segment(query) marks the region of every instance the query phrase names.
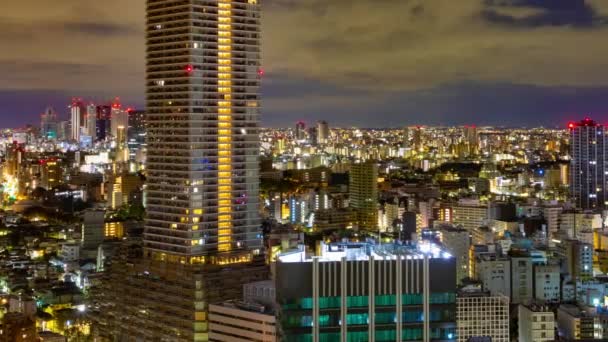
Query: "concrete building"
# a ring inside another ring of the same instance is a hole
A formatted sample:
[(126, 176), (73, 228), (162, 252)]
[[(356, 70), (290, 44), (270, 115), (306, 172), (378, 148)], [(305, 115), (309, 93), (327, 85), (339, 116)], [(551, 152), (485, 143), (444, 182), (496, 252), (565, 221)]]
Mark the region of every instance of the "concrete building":
[(104, 242), (105, 234), (105, 210), (94, 210), (86, 210), (83, 215), (82, 234), (82, 247), (85, 249), (92, 249), (96, 250), (99, 245)]
[(437, 228), (441, 231), (442, 241), (448, 251), (456, 258), (457, 264), (457, 283), (461, 283), (461, 281), (469, 276), (469, 252), (471, 244), (471, 240), (469, 232), (463, 229), (449, 225), (441, 225)]
[(561, 252), (567, 264), (565, 264), (567, 273), (572, 277), (582, 281), (591, 279), (593, 276), (593, 245), (576, 240), (563, 240), (558, 246), (559, 251)]
[(559, 333), (559, 337), (566, 340), (584, 340), (603, 339), (603, 331), (599, 316), (595, 310), (595, 308), (589, 307), (581, 308), (571, 304), (561, 304), (557, 311), (557, 321)]
[(531, 257), (511, 257), (511, 293), (510, 297), (512, 302), (515, 304), (525, 303), (524, 304), (530, 303), (533, 298), (533, 284), (534, 280), (533, 275), (533, 265)]
[(552, 303), (560, 301), (560, 270), (559, 265), (534, 265), (534, 298), (541, 303)]
[(459, 342), (468, 342), (475, 338), (479, 338), (483, 337), (490, 338), (494, 342), (509, 342), (509, 297), (501, 295), (495, 296), (491, 296), (489, 292), (485, 292), (478, 288), (465, 288), (458, 292), (456, 317), (457, 327), (457, 336)]
[(280, 255), (276, 267), (277, 300), (281, 322), (282, 341), (394, 341), (398, 339), (427, 341), (436, 340), (448, 340), (456, 338), (456, 268), (456, 261), (450, 254), (433, 244), (423, 243), (416, 245), (338, 243), (329, 245), (321, 244), (319, 257), (306, 258), (303, 250)]
[(485, 220), (488, 219), (488, 206), (482, 205), (477, 201), (471, 200), (461, 200), (457, 205), (453, 207), (453, 224), (457, 226), (462, 226), (465, 230), (471, 231), (483, 225)]
[(374, 163), (369, 162), (351, 165), (349, 183), (349, 204), (357, 213), (357, 225), (360, 229), (375, 230), (378, 224), (378, 186), (377, 182), (378, 176), (378, 166)]
[(526, 305), (520, 304), (518, 307), (518, 320), (519, 342), (534, 342), (555, 341), (555, 315), (548, 307), (536, 305)]
[(218, 304), (211, 304), (209, 307), (209, 341), (218, 342), (278, 342), (276, 328), (276, 319), (273, 313), (267, 311), (263, 305), (248, 302), (236, 301), (229, 301)]
[(489, 257), (483, 257), (477, 262), (476, 269), (477, 278), (483, 285), (483, 289), (490, 292), (493, 296), (501, 294), (507, 296), (511, 296), (511, 261), (507, 258), (495, 258), (487, 256)]
[(327, 122), (327, 121), (322, 120), (322, 121), (317, 122), (317, 143), (320, 144), (324, 144), (328, 142), (329, 140), (329, 126)]

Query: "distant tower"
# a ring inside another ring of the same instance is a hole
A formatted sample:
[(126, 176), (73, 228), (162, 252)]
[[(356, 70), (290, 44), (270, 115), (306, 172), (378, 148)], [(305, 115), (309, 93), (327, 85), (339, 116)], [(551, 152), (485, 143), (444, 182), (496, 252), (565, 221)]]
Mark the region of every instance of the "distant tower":
[(118, 127), (128, 127), (128, 112), (123, 109), (118, 98), (116, 98), (112, 104), (111, 115), (111, 133), (112, 137), (116, 138), (118, 134)]
[(417, 126), (413, 128), (413, 143), (414, 149), (419, 153), (422, 149), (422, 128), (421, 126)]
[(351, 165), (349, 179), (349, 199), (350, 207), (354, 209), (357, 213), (358, 220), (358, 225), (360, 229), (376, 230), (378, 223), (378, 187), (377, 183), (378, 173), (378, 168), (375, 163), (367, 162), (368, 163), (355, 164)]
[(466, 144), (467, 144), (469, 155), (473, 155), (477, 154), (479, 145), (479, 139), (477, 127), (474, 125), (470, 126), (465, 126), (463, 130), (464, 132), (464, 139)]
[(606, 186), (608, 169), (606, 163), (606, 134), (605, 127), (588, 118), (576, 123), (569, 123), (570, 137), (571, 160), (570, 175), (570, 189), (572, 198), (577, 208), (588, 209), (604, 209), (608, 199)]
[(128, 146), (130, 153), (130, 158), (131, 160), (135, 159), (137, 152), (142, 149), (146, 146), (145, 142), (146, 132), (146, 118), (145, 111), (128, 110), (128, 125), (127, 134)]
[(53, 107), (47, 107), (44, 112), (41, 116), (41, 133), (44, 138), (49, 139), (56, 139), (57, 137), (58, 122), (57, 118), (57, 114)]
[(403, 148), (407, 148), (410, 146), (409, 143), (409, 127), (405, 127), (403, 130), (402, 137), (402, 146)]
[(105, 140), (111, 134), (110, 129), (111, 131), (111, 123), (112, 107), (109, 105), (103, 105), (97, 106), (97, 110), (96, 133), (96, 139), (101, 141)]
[(317, 143), (320, 144), (325, 144), (328, 142), (329, 138), (329, 127), (327, 122), (323, 120), (317, 123)]
[(86, 111), (85, 107), (81, 100), (74, 98), (70, 107), (71, 119), (70, 124), (71, 122), (71, 133), (70, 137), (73, 141), (80, 142), (81, 130), (83, 123)]
[(93, 104), (89, 104), (86, 110), (85, 123), (84, 123), (86, 134), (91, 137), (91, 141), (96, 141), (97, 137), (97, 107)]
[(295, 132), (295, 139), (298, 140), (304, 140), (305, 138), (305, 128), (306, 126), (304, 122), (303, 121), (299, 121), (296, 123)]

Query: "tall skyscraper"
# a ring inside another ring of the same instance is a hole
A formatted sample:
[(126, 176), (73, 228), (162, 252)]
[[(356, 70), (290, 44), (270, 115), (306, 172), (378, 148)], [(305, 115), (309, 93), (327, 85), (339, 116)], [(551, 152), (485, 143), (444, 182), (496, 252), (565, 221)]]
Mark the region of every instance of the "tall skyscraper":
[(71, 121), (70, 119), (71, 129), (71, 133), (70, 138), (74, 141), (79, 142), (81, 134), (81, 127), (82, 127), (86, 111), (86, 108), (81, 100), (74, 98), (70, 107)]
[[(205, 262), (205, 255), (253, 251), (261, 249), (258, 208), (259, 186), (259, 141), (260, 25), (258, 0), (191, 0), (183, 7), (183, 1), (148, 0), (147, 112), (148, 132), (148, 216), (146, 224), (145, 245), (147, 253), (171, 256), (176, 261)], [(180, 34), (182, 43), (167, 43), (168, 37)]]
[(43, 138), (49, 139), (53, 139), (57, 138), (58, 120), (56, 111), (51, 107), (47, 107), (44, 112), (41, 116), (41, 133)]
[(134, 160), (136, 155), (139, 150), (144, 148), (145, 144), (146, 132), (146, 124), (145, 117), (146, 119), (145, 111), (131, 110), (133, 111), (128, 111), (129, 118), (128, 123), (127, 135), (129, 152), (130, 152), (130, 159)]
[(96, 135), (97, 140), (104, 140), (111, 134), (110, 129), (111, 131), (111, 119), (112, 107), (108, 105), (100, 105), (102, 106), (97, 106), (97, 110)]
[(92, 141), (97, 141), (97, 107), (93, 104), (89, 104), (86, 109), (85, 123), (84, 123), (86, 134), (90, 136)]
[(583, 209), (600, 209), (605, 207), (608, 199), (607, 192), (607, 175), (608, 169), (606, 163), (606, 134), (605, 127), (588, 118), (576, 123), (569, 123), (570, 135), (571, 163), (570, 174), (570, 189), (572, 198), (576, 206)]
[(128, 125), (128, 114), (127, 110), (123, 109), (119, 99), (117, 97), (112, 104), (111, 109), (111, 134), (115, 139), (118, 135), (119, 126), (120, 127), (126, 128)]
[(479, 147), (479, 137), (477, 127), (474, 125), (470, 126), (464, 126), (463, 130), (465, 143), (467, 148), (468, 152), (469, 155), (473, 155), (477, 154)]
[(299, 121), (296, 123), (295, 132), (295, 139), (298, 140), (304, 140), (305, 138), (305, 133), (306, 125), (303, 121)]
[(320, 144), (324, 144), (328, 142), (329, 138), (329, 127), (327, 121), (322, 120), (317, 123), (317, 143)]
[(349, 180), (349, 199), (350, 207), (354, 209), (357, 213), (358, 228), (367, 229), (375, 230), (378, 225), (378, 186), (377, 182), (378, 176), (378, 168), (376, 164), (371, 162), (356, 164), (351, 165)]
[(112, 261), (113, 283), (106, 301), (119, 303), (99, 313), (99, 334), (125, 340), (160, 341), (208, 341), (208, 304), (240, 297), (243, 283), (265, 279), (268, 275), (261, 252), (262, 241), (259, 211), (259, 86), (262, 73), (260, 66), (260, 4), (258, 0), (147, 0), (147, 151), (146, 218), (143, 242), (143, 259), (134, 261)]

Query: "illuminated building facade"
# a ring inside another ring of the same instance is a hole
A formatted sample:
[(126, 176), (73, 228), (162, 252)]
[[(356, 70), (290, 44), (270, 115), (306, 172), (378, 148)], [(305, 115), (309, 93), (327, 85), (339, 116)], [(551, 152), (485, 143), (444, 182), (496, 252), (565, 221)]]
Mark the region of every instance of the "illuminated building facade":
[(70, 107), (71, 121), (70, 120), (71, 128), (71, 133), (70, 138), (74, 141), (79, 142), (81, 134), (81, 128), (83, 124), (85, 116), (86, 110), (85, 106), (80, 99), (73, 99), (72, 103)]
[(570, 135), (571, 163), (570, 174), (570, 192), (575, 204), (578, 208), (587, 209), (600, 209), (605, 207), (608, 199), (606, 182), (608, 169), (606, 165), (606, 134), (605, 127), (587, 118), (577, 123), (569, 123)]
[(43, 138), (50, 139), (57, 139), (58, 120), (56, 111), (49, 106), (41, 116), (41, 134)]
[[(259, 186), (259, 141), (260, 27), (260, 4), (253, 0), (206, 0), (172, 1), (148, 0), (148, 62), (147, 79), (148, 101), (147, 115), (148, 153), (147, 216), (145, 236), (145, 252), (161, 257), (166, 256), (187, 263), (204, 261), (206, 255), (260, 250), (261, 242), (258, 208)], [(179, 43), (172, 37), (179, 34)]]
[(279, 256), (276, 266), (276, 290), (280, 324), (281, 341), (447, 341), (456, 339), (456, 260), (448, 253), (431, 244), (409, 245), (386, 244), (376, 245), (365, 243), (340, 243), (327, 245), (321, 243), (321, 256), (308, 259), (303, 256), (304, 251), (289, 252)]
[(349, 183), (349, 204), (357, 213), (358, 221), (357, 225), (363, 229), (375, 229), (378, 225), (378, 186), (377, 182), (378, 176), (378, 168), (375, 163), (370, 162), (366, 163), (356, 164), (351, 165)]
[(262, 240), (259, 213), (259, 86), (262, 73), (260, 66), (260, 5), (258, 0), (147, 0), (147, 106), (146, 110), (147, 152), (146, 217), (143, 242), (143, 257), (132, 262), (127, 257), (113, 262), (108, 298), (99, 302), (107, 302), (110, 308), (99, 313), (98, 335), (127, 340), (164, 341), (209, 341), (208, 309), (211, 303), (240, 297), (243, 283), (267, 279), (267, 272), (261, 252)]

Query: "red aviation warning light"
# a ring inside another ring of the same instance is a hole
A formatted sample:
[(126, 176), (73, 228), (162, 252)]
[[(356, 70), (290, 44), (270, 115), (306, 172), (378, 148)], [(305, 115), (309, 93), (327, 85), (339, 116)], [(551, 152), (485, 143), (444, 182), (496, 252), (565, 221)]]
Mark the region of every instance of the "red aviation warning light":
[(568, 125), (569, 130), (570, 129), (573, 129), (575, 126), (576, 125), (572, 122), (571, 121)]
[(258, 71), (258, 75), (261, 77), (265, 75), (265, 72), (263, 68), (259, 68)]
[(189, 74), (193, 72), (194, 69), (192, 65), (188, 64), (190, 65), (188, 65), (185, 67), (185, 71)]

